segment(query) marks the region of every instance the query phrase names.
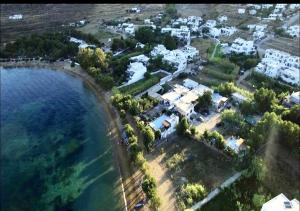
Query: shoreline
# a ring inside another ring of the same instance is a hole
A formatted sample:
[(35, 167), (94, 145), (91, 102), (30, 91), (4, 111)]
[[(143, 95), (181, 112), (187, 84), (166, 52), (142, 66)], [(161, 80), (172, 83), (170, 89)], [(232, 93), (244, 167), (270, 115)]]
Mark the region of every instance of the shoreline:
[(109, 132), (108, 136), (110, 140), (114, 150), (113, 157), (119, 176), (118, 183), (120, 182), (119, 187), (122, 192), (123, 203), (122, 208), (127, 211), (128, 209), (127, 205), (127, 201), (130, 201), (129, 197), (126, 194), (124, 187), (124, 180), (132, 175), (132, 167), (128, 158), (126, 151), (123, 146), (118, 144), (119, 140), (121, 139), (120, 128), (120, 121), (119, 117), (114, 108), (110, 105), (108, 101), (110, 96), (108, 96), (109, 93), (104, 91), (100, 86), (96, 84), (94, 79), (89, 75), (79, 66), (71, 67), (69, 62), (61, 61), (51, 63), (38, 61), (22, 61), (18, 62), (0, 62), (0, 68), (24, 68), (28, 67), (37, 68), (46, 68), (51, 69), (57, 71), (62, 71), (75, 77), (79, 78), (93, 91), (97, 98), (103, 110), (105, 111), (107, 120), (107, 128)]

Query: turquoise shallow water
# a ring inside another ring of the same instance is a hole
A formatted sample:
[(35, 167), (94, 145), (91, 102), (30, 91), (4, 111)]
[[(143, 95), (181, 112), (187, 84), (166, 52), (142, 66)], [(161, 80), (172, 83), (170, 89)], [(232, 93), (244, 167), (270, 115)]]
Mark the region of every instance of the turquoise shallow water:
[(117, 168), (114, 163), (112, 147), (107, 135), (106, 117), (94, 93), (86, 86), (82, 80), (62, 72), (45, 69), (14, 68), (12, 69), (1, 69), (1, 179), (0, 187), (1, 193), (1, 210), (82, 210), (86, 211), (107, 210), (122, 210), (122, 201)]

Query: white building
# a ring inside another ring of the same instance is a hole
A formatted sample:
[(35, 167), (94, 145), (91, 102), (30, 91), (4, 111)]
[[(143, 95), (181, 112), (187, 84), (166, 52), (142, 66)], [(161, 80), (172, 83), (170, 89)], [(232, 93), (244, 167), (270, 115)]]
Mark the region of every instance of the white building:
[(205, 24), (205, 26), (210, 28), (215, 27), (217, 23), (216, 20), (207, 20)]
[(227, 16), (223, 15), (223, 16), (218, 17), (218, 21), (221, 23), (226, 22), (228, 20)]
[(84, 40), (77, 39), (73, 37), (70, 37), (70, 42), (73, 42), (79, 44), (79, 46), (77, 47), (82, 48), (93, 47), (93, 48), (97, 46), (93, 45), (91, 45), (87, 44)]
[(184, 47), (180, 49), (183, 53), (188, 61), (192, 61), (196, 56), (199, 56), (199, 50), (198, 50), (194, 47), (189, 45), (185, 45)]
[(140, 13), (142, 11), (138, 8), (134, 7), (130, 9), (130, 12), (136, 13)]
[(300, 4), (290, 4), (289, 7), (289, 9), (294, 10), (300, 8)]
[(189, 41), (190, 39), (190, 31), (188, 27), (186, 26), (180, 26), (179, 30), (178, 28), (173, 28), (171, 32), (171, 36), (174, 36), (182, 40)]
[(173, 74), (178, 74), (184, 70), (187, 66), (188, 61), (192, 61), (195, 56), (199, 55), (199, 51), (195, 48), (191, 46), (186, 46), (181, 49), (178, 49), (170, 51), (166, 49), (164, 45), (156, 45), (150, 53), (151, 56), (155, 57), (159, 55), (163, 56), (163, 61), (164, 61), (173, 66), (177, 69)]
[(127, 72), (128, 72), (130, 76), (130, 80), (125, 84), (128, 85), (134, 83), (139, 80), (143, 79), (144, 77), (145, 72), (146, 74), (147, 68), (142, 64), (144, 63), (138, 62), (132, 62), (134, 63), (130, 63), (128, 67)]
[(152, 23), (150, 19), (145, 19), (144, 22), (144, 24), (148, 25), (152, 25), (153, 23), (153, 21)]
[(289, 100), (291, 103), (296, 104), (300, 104), (300, 91), (296, 92), (294, 92), (290, 95)]
[(130, 58), (130, 61), (136, 62), (140, 62), (144, 64), (145, 65), (147, 65), (149, 60), (149, 58), (143, 54), (136, 56)]
[(234, 151), (234, 152), (238, 154), (241, 150), (245, 149), (245, 145), (244, 144), (245, 140), (240, 138), (237, 138), (232, 136), (227, 139), (226, 138), (225, 145), (225, 146), (229, 148)]
[(262, 4), (262, 9), (269, 9), (269, 8), (273, 7), (273, 4)]
[(161, 133), (161, 138), (165, 138), (176, 131), (176, 127), (179, 122), (179, 118), (177, 115), (173, 114), (170, 116), (168, 116), (164, 114), (163, 115), (159, 117), (153, 121), (149, 124), (155, 131), (160, 131)]
[(233, 101), (239, 104), (244, 102), (248, 100), (247, 99), (246, 97), (242, 95), (237, 92), (233, 92), (231, 96)]
[(239, 54), (252, 55), (256, 53), (256, 50), (254, 46), (254, 42), (252, 41), (247, 41), (241, 38), (236, 38), (232, 44), (231, 44), (230, 48), (230, 52), (233, 52)]
[(189, 89), (193, 89), (197, 87), (197, 86), (200, 84), (188, 78), (186, 79), (184, 79), (183, 82), (183, 86)]
[(249, 14), (252, 15), (256, 15), (257, 11), (254, 9), (250, 10), (249, 9)]
[(300, 37), (300, 26), (298, 25), (294, 25), (289, 27), (288, 28), (286, 31), (290, 36), (295, 37)]
[(14, 20), (19, 20), (23, 19), (23, 15), (21, 14), (17, 14), (9, 16), (9, 19)]
[(233, 27), (222, 27), (220, 30), (222, 36), (230, 36), (234, 34), (237, 30), (237, 28)]
[(162, 97), (164, 104), (168, 106), (168, 110), (173, 108), (183, 116), (189, 118), (191, 114), (195, 113), (194, 111), (194, 107), (197, 103), (197, 98), (198, 100), (199, 96), (202, 96), (205, 91), (208, 91), (213, 92), (213, 90), (205, 86), (200, 84), (192, 89), (187, 88), (178, 84), (175, 84), (173, 90), (161, 96), (161, 99)]
[(291, 201), (282, 193), (265, 203), (263, 205), (261, 209), (261, 211), (299, 211), (300, 209), (300, 204), (298, 200), (296, 199), (291, 200)]
[(151, 56), (155, 57), (159, 55), (163, 56), (169, 53), (170, 51), (166, 49), (164, 45), (158, 44), (160, 45), (158, 45), (155, 47), (153, 49), (150, 54), (151, 54)]
[(300, 77), (299, 70), (300, 66), (299, 61), (300, 63), (300, 58), (296, 56), (293, 56), (285, 52), (273, 49), (267, 49), (265, 52), (264, 58), (262, 60), (257, 66), (255, 69), (255, 71), (259, 72), (273, 78), (279, 78), (285, 82), (288, 83), (295, 85), (300, 84)]
[(138, 42), (135, 47), (138, 48), (142, 48), (142, 50), (145, 46), (145, 45), (139, 42)]
[(241, 8), (239, 9), (238, 10), (239, 15), (240, 14), (244, 14), (245, 13), (245, 9)]
[(217, 93), (213, 93), (212, 96), (212, 107), (218, 112), (220, 112), (224, 107), (225, 106), (228, 99), (229, 98), (224, 97)]
[(213, 27), (209, 29), (209, 33), (212, 37), (217, 38), (220, 36), (221, 32), (221, 30), (217, 28)]

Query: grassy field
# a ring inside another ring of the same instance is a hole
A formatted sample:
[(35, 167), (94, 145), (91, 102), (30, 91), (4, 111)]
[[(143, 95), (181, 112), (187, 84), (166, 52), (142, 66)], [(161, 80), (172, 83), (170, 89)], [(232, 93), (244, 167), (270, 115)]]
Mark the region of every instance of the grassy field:
[(275, 92), (277, 93), (286, 92), (299, 91), (300, 89), (300, 87), (295, 87), (282, 83), (277, 80), (270, 78), (262, 74), (255, 72), (252, 73), (252, 74), (246, 77), (245, 81), (252, 85), (253, 85), (258, 88), (264, 87), (265, 88), (271, 89)]
[(151, 76), (151, 77), (147, 79), (145, 78), (127, 86), (120, 88), (120, 91), (125, 94), (136, 95), (146, 90), (152, 86), (156, 84), (160, 81), (160, 79), (164, 77), (166, 75), (160, 74), (155, 74)]
[(209, 191), (218, 186), (223, 182), (235, 172), (232, 162), (227, 160), (224, 156), (213, 150), (209, 148), (202, 143), (186, 138), (178, 138), (175, 140), (173, 140), (163, 148), (164, 154), (166, 154), (162, 164), (168, 167), (167, 163), (169, 163), (173, 155), (183, 153), (183, 158), (185, 159), (190, 156), (191, 158), (190, 160), (182, 162), (177, 170), (169, 168), (169, 172), (172, 176), (173, 181), (178, 187), (182, 184), (183, 180), (185, 180), (190, 183), (199, 183), (204, 184), (208, 191)]
[(199, 54), (201, 58), (208, 59), (209, 57), (207, 56), (209, 56), (207, 52), (208, 49), (213, 45), (214, 45), (214, 42), (209, 39), (197, 38), (193, 39), (192, 38), (191, 45), (191, 46), (195, 47), (198, 51), (199, 49)]
[[(90, 28), (90, 30), (96, 29), (103, 20), (109, 20), (127, 17), (132, 18), (139, 17), (142, 19), (151, 15), (155, 15), (164, 9), (164, 4), (88, 4), (16, 4), (1, 4), (1, 11), (0, 15), (1, 27), (0, 25), (1, 33), (1, 41), (4, 42), (12, 41), (21, 36), (27, 34), (61, 30), (61, 25), (63, 24), (67, 25), (72, 22), (78, 21), (86, 18), (90, 23), (86, 25), (86, 28)], [(126, 12), (126, 10), (136, 6), (142, 8), (142, 12), (139, 14), (130, 14)], [(23, 14), (23, 19), (19, 21), (8, 20), (8, 16), (13, 14)]]
[(277, 37), (267, 41), (262, 44), (261, 48), (265, 49), (272, 48), (289, 53), (296, 56), (300, 56), (300, 39), (298, 38), (291, 39), (289, 38), (281, 37)]

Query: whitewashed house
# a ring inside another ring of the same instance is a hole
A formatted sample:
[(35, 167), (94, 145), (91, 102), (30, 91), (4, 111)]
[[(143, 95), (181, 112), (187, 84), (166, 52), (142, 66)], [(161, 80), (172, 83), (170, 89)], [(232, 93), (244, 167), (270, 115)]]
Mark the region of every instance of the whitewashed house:
[(261, 211), (299, 211), (300, 209), (300, 204), (298, 200), (296, 199), (290, 200), (282, 193), (263, 204)]
[(197, 99), (206, 91), (214, 92), (213, 91), (213, 90), (203, 85), (199, 84), (195, 87), (191, 89), (184, 86), (178, 85), (180, 84), (175, 84), (173, 90), (168, 92), (161, 96), (165, 105), (169, 107), (166, 108), (176, 110), (179, 114), (189, 119), (192, 114), (195, 113), (194, 108), (197, 103)]
[(221, 29), (220, 27), (220, 32), (222, 36), (230, 36), (234, 34), (237, 30), (237, 28), (235, 27), (222, 27)]
[(225, 140), (225, 146), (229, 148), (235, 152), (237, 154), (242, 150), (244, 150), (246, 148), (245, 143), (244, 145), (245, 140), (241, 138), (237, 138), (232, 136), (230, 137), (229, 138)]
[(180, 40), (189, 41), (190, 39), (190, 31), (188, 27), (186, 26), (180, 26), (179, 30), (178, 28), (173, 28), (171, 32), (171, 36), (174, 36), (180, 39)]
[(249, 14), (252, 15), (256, 15), (257, 14), (257, 10), (253, 9), (251, 10), (249, 10)]
[(247, 99), (247, 98), (239, 93), (237, 92), (233, 92), (235, 93), (232, 93), (231, 97), (233, 101), (234, 102), (238, 104), (242, 103), (248, 100)]
[(161, 28), (161, 33), (171, 33), (172, 29), (171, 27), (163, 27), (165, 28)]
[(295, 85), (299, 85), (300, 81), (300, 75), (299, 71), (300, 65), (300, 58), (296, 56), (293, 56), (285, 52), (273, 49), (267, 49), (265, 52), (264, 58), (262, 60), (257, 66), (255, 69), (255, 71), (259, 72), (273, 78), (280, 79), (285, 82), (291, 84)]
[(129, 64), (127, 71), (130, 77), (130, 78), (125, 85), (128, 85), (136, 82), (144, 78), (144, 74), (146, 73), (147, 69), (142, 62), (134, 62)]
[(134, 7), (130, 9), (130, 12), (135, 13), (140, 13), (141, 11), (139, 8), (135, 7)]
[(299, 104), (300, 106), (300, 91), (296, 92), (293, 92), (289, 97), (289, 101), (293, 104)]
[(180, 49), (183, 53), (188, 61), (192, 61), (195, 57), (199, 56), (199, 50), (198, 50), (194, 47), (189, 45), (185, 45), (182, 49)]
[(273, 7), (273, 4), (262, 4), (262, 9), (269, 9), (269, 8)]
[(239, 15), (240, 14), (244, 14), (245, 13), (245, 9), (241, 8), (239, 9), (238, 10)]
[(184, 79), (183, 82), (183, 86), (191, 90), (192, 89), (196, 88), (199, 84), (200, 83), (195, 82), (195, 81), (188, 78), (186, 79)]
[(224, 108), (228, 100), (228, 98), (222, 96), (218, 93), (213, 93), (212, 96), (212, 107), (218, 112), (222, 111)]
[(213, 27), (209, 29), (209, 33), (212, 37), (217, 38), (221, 35), (221, 30), (217, 28)]
[(170, 51), (166, 49), (164, 45), (158, 44), (160, 45), (155, 46), (151, 52), (150, 55), (154, 57), (155, 57), (159, 55), (163, 56), (169, 53)]
[(300, 37), (300, 26), (298, 25), (294, 25), (289, 27), (288, 28), (286, 31), (290, 36), (295, 37)]
[(239, 54), (252, 55), (256, 53), (256, 50), (254, 46), (254, 42), (252, 41), (247, 41), (241, 38), (236, 38), (232, 44), (231, 44), (230, 48), (230, 52), (231, 52)]
[(94, 48), (97, 46), (88, 44), (83, 40), (82, 40), (72, 37), (70, 37), (70, 42), (73, 42), (79, 44), (79, 46), (77, 47), (82, 48), (86, 48), (90, 47)]
[(145, 65), (147, 65), (149, 60), (149, 57), (148, 57), (143, 54), (136, 56), (130, 58), (130, 61), (136, 62), (140, 62), (144, 64)]
[(227, 22), (228, 18), (228, 17), (224, 15), (219, 17), (218, 16), (218, 21), (221, 23)]
[(179, 122), (179, 118), (177, 115), (173, 114), (170, 116), (163, 114), (163, 115), (154, 120), (149, 124), (153, 129), (155, 131), (160, 131), (161, 135), (161, 138), (167, 138), (168, 136), (176, 131), (176, 126), (177, 126)]
[(138, 42), (135, 47), (138, 48), (142, 48), (142, 50), (145, 46), (145, 45), (139, 42)]
[(17, 14), (9, 16), (9, 19), (14, 20), (19, 20), (23, 19), (23, 15), (21, 14)]
[(300, 8), (300, 4), (290, 4), (289, 7), (289, 9), (294, 10)]
[(205, 26), (211, 28), (215, 27), (217, 23), (216, 20), (207, 20), (205, 24)]

